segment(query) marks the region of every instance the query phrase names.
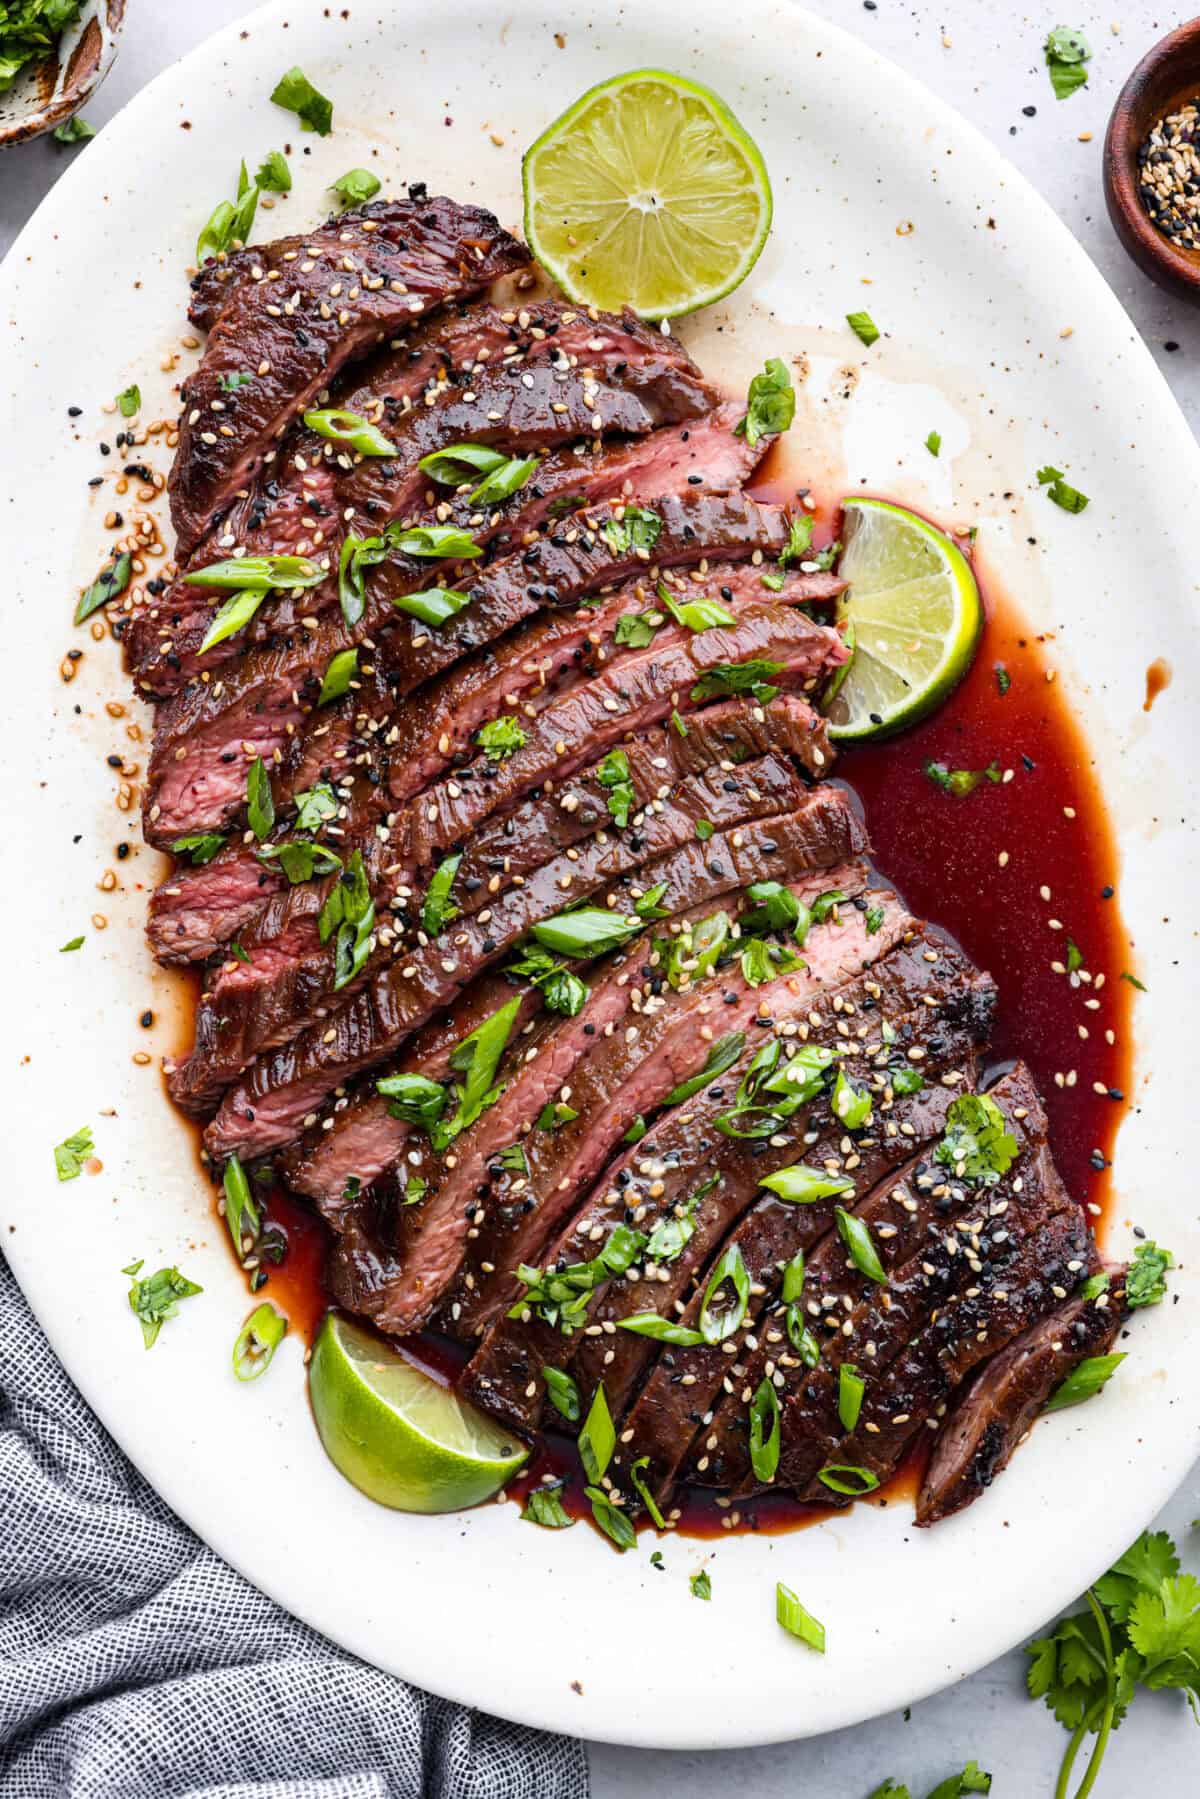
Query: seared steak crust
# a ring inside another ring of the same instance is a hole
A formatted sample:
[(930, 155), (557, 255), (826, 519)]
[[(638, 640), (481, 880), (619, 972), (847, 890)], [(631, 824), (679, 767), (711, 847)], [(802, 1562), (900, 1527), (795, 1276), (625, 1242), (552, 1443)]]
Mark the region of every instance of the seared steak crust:
[[(442, 198), (375, 202), (332, 219), (312, 233), (258, 248), (242, 259), (212, 325), (202, 363), (183, 388), (179, 447), (170, 482), (172, 520), (184, 555), (269, 456), (284, 431), (346, 363), (382, 342), (392, 329), (449, 300), (478, 291), (527, 262), (527, 251), (486, 211)], [(249, 373), (253, 378), (229, 391), (228, 378)], [(197, 311), (212, 317), (205, 288)]]
[(940, 1428), (918, 1498), (916, 1520), (924, 1528), (966, 1507), (994, 1482), (1040, 1414), (1052, 1393), (1084, 1359), (1109, 1353), (1124, 1316), (1124, 1270), (1114, 1270), (1108, 1290), (1093, 1297), (1075, 1296), (1024, 1330), (962, 1386)]

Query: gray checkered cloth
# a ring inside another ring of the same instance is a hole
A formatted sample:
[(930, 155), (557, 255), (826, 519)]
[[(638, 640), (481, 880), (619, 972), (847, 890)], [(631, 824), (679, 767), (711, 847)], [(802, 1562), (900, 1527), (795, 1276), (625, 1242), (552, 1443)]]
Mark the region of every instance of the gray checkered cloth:
[(0, 1255), (0, 1799), (586, 1799), (589, 1778), (582, 1744), (533, 1732), (432, 1697), (354, 1659), (276, 1607), (193, 1536), (123, 1457), (64, 1374)]

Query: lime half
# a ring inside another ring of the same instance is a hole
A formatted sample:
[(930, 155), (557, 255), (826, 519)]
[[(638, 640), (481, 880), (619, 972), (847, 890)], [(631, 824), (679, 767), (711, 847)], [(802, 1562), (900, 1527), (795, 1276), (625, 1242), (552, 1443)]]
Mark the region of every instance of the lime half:
[(411, 1512), (442, 1513), (473, 1506), (493, 1496), (528, 1458), (525, 1447), (395, 1350), (337, 1313), (329, 1312), (321, 1324), (309, 1368), (311, 1404), (323, 1446), (341, 1473), (369, 1497), (389, 1507)]
[(860, 740), (893, 733), (918, 721), (942, 703), (971, 667), (984, 620), (979, 592), (968, 561), (951, 539), (929, 522), (900, 506), (869, 498), (848, 498), (844, 503), (843, 551), (837, 572), (850, 584), (838, 602), (838, 620), (853, 628), (854, 659), (827, 695), (825, 709), (831, 736), (840, 740)]
[(743, 280), (759, 256), (771, 225), (772, 195), (761, 152), (723, 101), (711, 90), (671, 73), (643, 69), (615, 77), (589, 90), (536, 140), (523, 159), (526, 237), (540, 263), (573, 301), (614, 310), (628, 304), (644, 318), (661, 319), (690, 312), (727, 294)]

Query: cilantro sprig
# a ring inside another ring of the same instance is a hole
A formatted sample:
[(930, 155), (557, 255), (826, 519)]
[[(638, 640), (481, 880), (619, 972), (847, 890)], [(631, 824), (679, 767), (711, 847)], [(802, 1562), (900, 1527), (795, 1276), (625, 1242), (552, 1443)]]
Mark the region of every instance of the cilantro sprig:
[(1031, 1698), (1041, 1698), (1070, 1735), (1055, 1792), (1066, 1799), (1077, 1757), (1089, 1736), (1095, 1739), (1089, 1761), (1074, 1797), (1082, 1799), (1094, 1789), (1112, 1731), (1118, 1729), (1138, 1691), (1181, 1690), (1200, 1722), (1200, 1580), (1181, 1571), (1175, 1545), (1165, 1532), (1146, 1533), (1085, 1593), (1086, 1609), (1061, 1619), (1051, 1634), (1028, 1645), (1027, 1685)]

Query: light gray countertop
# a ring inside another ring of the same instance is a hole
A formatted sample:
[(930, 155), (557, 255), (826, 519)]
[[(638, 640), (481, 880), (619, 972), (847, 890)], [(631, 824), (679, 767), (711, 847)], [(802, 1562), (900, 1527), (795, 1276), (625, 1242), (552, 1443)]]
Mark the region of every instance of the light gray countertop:
[[(1151, 0), (1110, 0), (1112, 11), (1079, 4), (1061, 21), (1056, 10), (1030, 15), (1003, 0), (958, 0), (942, 14), (920, 0), (808, 0), (810, 9), (848, 29), (919, 77), (968, 116), (1038, 187), (1108, 279), (1161, 365), (1193, 429), (1200, 421), (1200, 318), (1150, 285), (1124, 256), (1108, 225), (1100, 182), (1101, 143), (1115, 92), (1140, 54), (1180, 20)], [(593, 1746), (594, 1799), (636, 1799), (649, 1794), (721, 1799), (733, 1789), (759, 1799), (797, 1799), (814, 1792), (826, 1799), (864, 1799), (887, 1775), (908, 1783), (917, 1799), (972, 1756), (995, 1774), (994, 1799), (1050, 1799), (1065, 1736), (1043, 1707), (1030, 1705), (1023, 1692), (1024, 1657), (1016, 1650), (969, 1680), (914, 1708), (908, 1720), (894, 1714), (832, 1736), (752, 1751), (671, 1754)], [(1098, 1799), (1183, 1799), (1200, 1793), (1200, 1737), (1181, 1697), (1144, 1695), (1109, 1749)], [(112, 74), (86, 113), (100, 127), (150, 78), (217, 28), (254, 10), (246, 0), (131, 0), (132, 23)], [(4, 153), (0, 166), (0, 255), (9, 245), (74, 152), (43, 140)], [(1084, 28), (1095, 50), (1087, 87), (1064, 104), (1054, 100), (1040, 51), (1047, 28), (1060, 21)], [(1200, 1503), (1198, 1469), (1159, 1519), (1195, 1565), (1185, 1546)], [(686, 1644), (653, 1645), (656, 1655), (687, 1654)], [(1098, 1488), (1080, 1483), (1078, 1503)], [(797, 1663), (798, 1702), (802, 1694), (803, 1666)]]

